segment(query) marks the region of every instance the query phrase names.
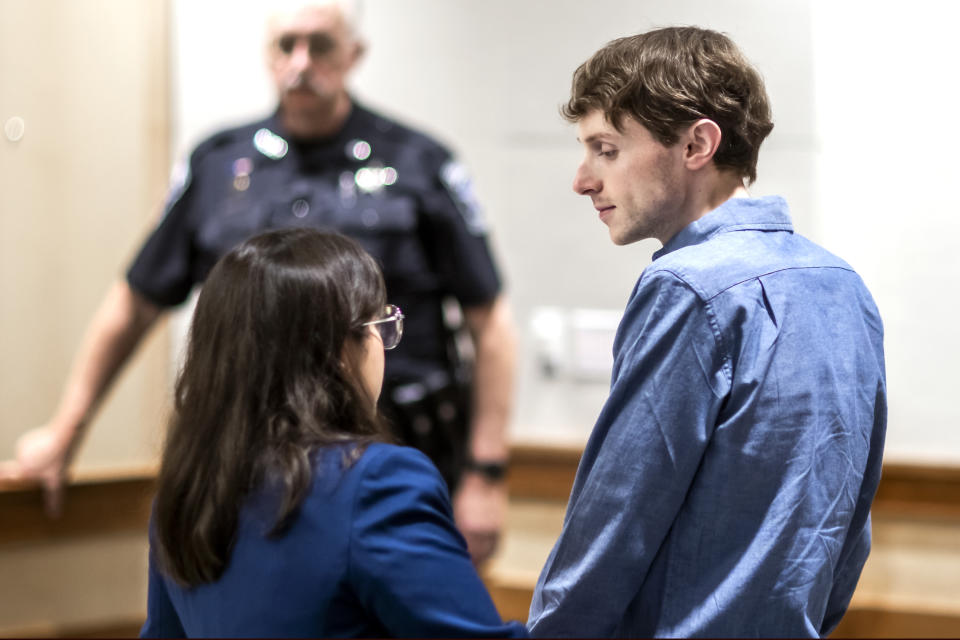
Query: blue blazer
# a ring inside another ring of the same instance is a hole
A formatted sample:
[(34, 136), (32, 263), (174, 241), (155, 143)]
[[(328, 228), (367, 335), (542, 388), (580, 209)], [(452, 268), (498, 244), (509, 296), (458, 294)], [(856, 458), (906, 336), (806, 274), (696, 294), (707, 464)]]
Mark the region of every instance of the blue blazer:
[(416, 449), (375, 443), (350, 467), (343, 469), (343, 447), (329, 447), (316, 454), (312, 488), (291, 525), (280, 537), (267, 537), (279, 504), (277, 494), (265, 489), (251, 496), (241, 510), (235, 546), (224, 574), (215, 582), (184, 589), (159, 571), (152, 550), (150, 555), (148, 616), (140, 634), (144, 637), (291, 637), (454, 636), (526, 637), (526, 629), (518, 622), (503, 623), (469, 558), (464, 539), (454, 525), (447, 489), (431, 461)]

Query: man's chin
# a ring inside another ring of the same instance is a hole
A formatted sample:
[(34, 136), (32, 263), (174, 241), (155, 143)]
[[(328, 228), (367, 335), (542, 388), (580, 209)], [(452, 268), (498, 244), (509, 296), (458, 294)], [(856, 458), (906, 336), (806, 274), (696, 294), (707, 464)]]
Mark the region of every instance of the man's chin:
[(300, 108), (323, 104), (325, 101), (319, 94), (309, 89), (291, 89), (282, 93), (281, 100), (283, 106), (291, 108)]
[(635, 231), (631, 232), (620, 229), (619, 230), (614, 227), (609, 227), (609, 235), (612, 243), (618, 246), (623, 246), (635, 243), (650, 236), (644, 235)]
[(613, 243), (618, 246), (623, 246), (633, 241), (631, 240), (623, 234), (622, 230), (619, 230), (612, 226), (610, 226), (608, 230), (610, 239)]

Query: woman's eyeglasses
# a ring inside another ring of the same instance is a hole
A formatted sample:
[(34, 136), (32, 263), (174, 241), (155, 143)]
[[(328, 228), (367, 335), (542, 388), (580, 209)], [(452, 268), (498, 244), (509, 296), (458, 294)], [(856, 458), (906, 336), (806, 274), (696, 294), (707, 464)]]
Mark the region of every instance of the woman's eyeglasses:
[(379, 333), (382, 340), (384, 349), (389, 350), (395, 348), (399, 343), (403, 333), (403, 324), (404, 316), (400, 309), (394, 305), (386, 305), (383, 312), (383, 316), (379, 319), (363, 323), (361, 326), (375, 326)]

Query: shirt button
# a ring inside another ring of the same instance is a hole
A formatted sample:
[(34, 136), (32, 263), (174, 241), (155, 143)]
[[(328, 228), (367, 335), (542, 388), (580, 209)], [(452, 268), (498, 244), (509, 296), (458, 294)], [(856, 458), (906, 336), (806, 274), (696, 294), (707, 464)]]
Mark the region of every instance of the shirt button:
[(298, 199), (293, 202), (292, 207), (292, 212), (295, 217), (299, 218), (303, 218), (307, 216), (310, 210), (310, 206), (308, 202), (304, 199)]

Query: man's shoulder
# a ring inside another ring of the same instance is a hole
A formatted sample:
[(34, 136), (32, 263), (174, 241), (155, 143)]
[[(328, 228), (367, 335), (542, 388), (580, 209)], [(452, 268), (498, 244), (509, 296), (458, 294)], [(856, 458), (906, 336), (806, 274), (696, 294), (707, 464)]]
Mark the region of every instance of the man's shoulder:
[(371, 132), (371, 136), (376, 137), (379, 141), (394, 144), (402, 148), (418, 148), (425, 152), (434, 154), (438, 157), (448, 157), (452, 154), (447, 145), (440, 141), (432, 135), (416, 127), (391, 116), (386, 115), (363, 104), (355, 103), (358, 114), (365, 127)]
[(648, 267), (645, 276), (653, 277), (657, 273), (668, 273), (684, 281), (702, 297), (709, 299), (741, 283), (766, 275), (788, 269), (805, 269), (834, 268), (853, 272), (852, 268), (844, 261), (810, 240), (798, 234), (786, 232), (735, 231), (717, 234), (704, 242), (682, 248), (658, 259)]
[(218, 130), (201, 141), (194, 149), (192, 157), (196, 159), (202, 158), (213, 151), (238, 145), (253, 145), (256, 133), (262, 129), (269, 128), (273, 118), (263, 118), (257, 120), (232, 126)]

